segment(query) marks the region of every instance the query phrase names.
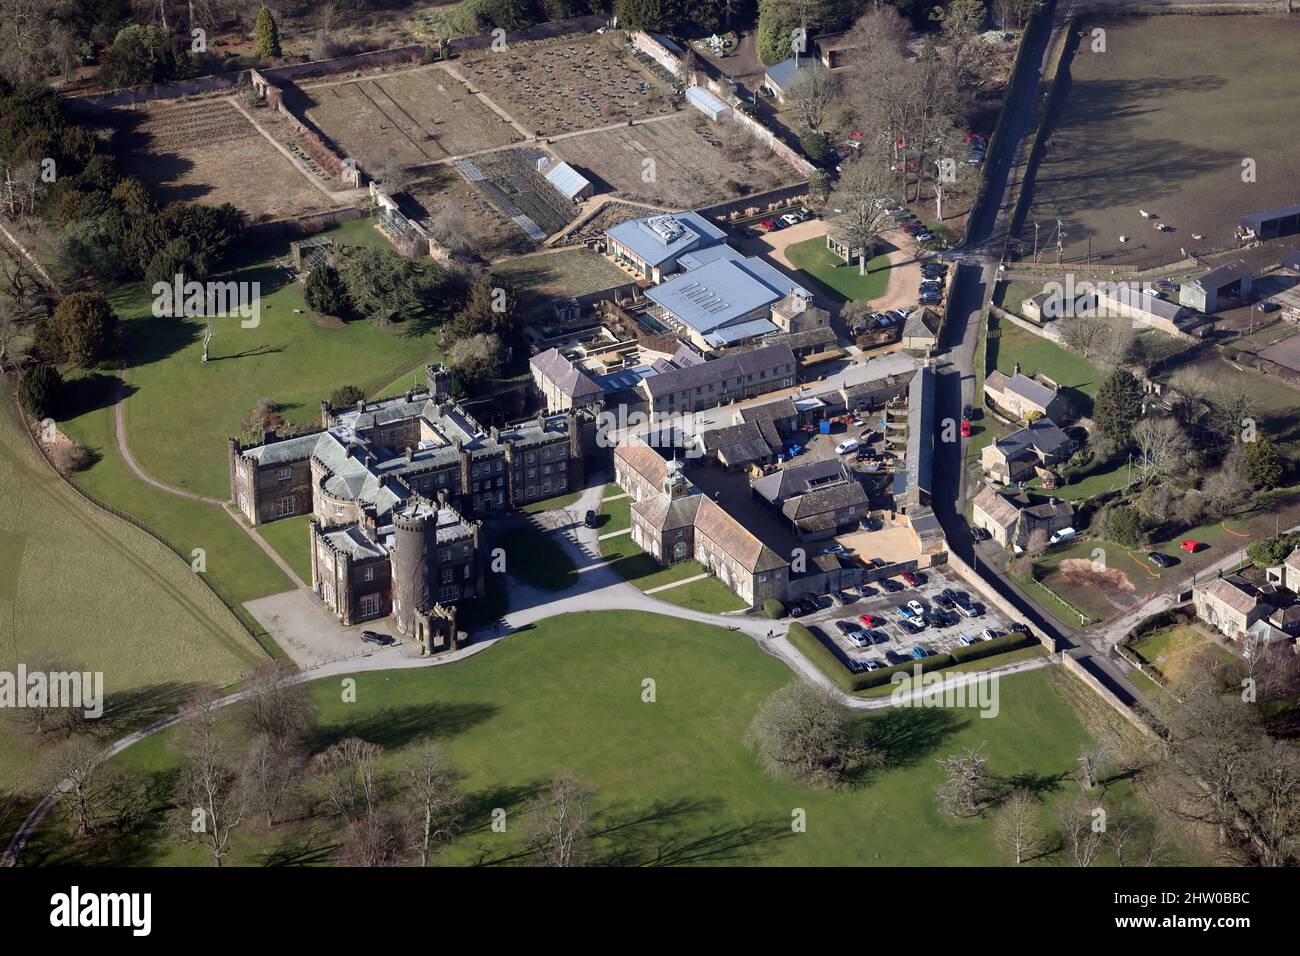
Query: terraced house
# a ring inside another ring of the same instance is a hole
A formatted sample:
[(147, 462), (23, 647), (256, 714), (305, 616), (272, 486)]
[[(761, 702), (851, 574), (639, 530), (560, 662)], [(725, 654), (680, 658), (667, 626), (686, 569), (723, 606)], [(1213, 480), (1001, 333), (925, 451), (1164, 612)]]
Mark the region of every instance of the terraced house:
[(323, 401), (319, 429), (285, 439), (268, 432), (261, 443), (248, 446), (229, 439), (231, 499), (254, 525), (296, 515), (311, 515), (312, 588), (324, 605), (346, 625), (393, 614), (402, 633), (418, 637), (429, 652), (455, 646), (454, 605), (483, 594), (479, 560), (479, 522), (482, 517), (579, 488), (584, 480), (584, 436), (594, 436), (594, 423), (574, 413), (538, 417), (501, 428), (484, 429), (446, 395), (449, 376), (441, 365), (428, 367), (426, 388), (340, 411)]

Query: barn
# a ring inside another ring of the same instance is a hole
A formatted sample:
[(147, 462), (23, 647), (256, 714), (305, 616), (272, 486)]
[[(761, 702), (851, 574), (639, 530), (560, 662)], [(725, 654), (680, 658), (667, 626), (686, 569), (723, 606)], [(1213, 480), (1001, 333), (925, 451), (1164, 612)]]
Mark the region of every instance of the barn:
[(1239, 221), (1242, 228), (1251, 232), (1259, 239), (1266, 240), (1294, 234), (1300, 231), (1300, 203), (1245, 215)]
[(1251, 288), (1252, 272), (1244, 260), (1234, 260), (1212, 269), (1195, 279), (1180, 285), (1179, 303), (1206, 314), (1213, 314), (1219, 310), (1221, 297), (1239, 299), (1249, 294)]

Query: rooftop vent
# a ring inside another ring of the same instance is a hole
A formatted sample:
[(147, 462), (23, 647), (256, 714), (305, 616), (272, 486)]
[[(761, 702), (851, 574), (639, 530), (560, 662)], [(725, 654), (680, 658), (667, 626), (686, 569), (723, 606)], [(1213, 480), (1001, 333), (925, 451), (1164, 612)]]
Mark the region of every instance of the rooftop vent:
[(647, 225), (665, 244), (669, 244), (681, 238), (685, 233), (685, 227), (674, 216), (666, 215), (648, 219)]

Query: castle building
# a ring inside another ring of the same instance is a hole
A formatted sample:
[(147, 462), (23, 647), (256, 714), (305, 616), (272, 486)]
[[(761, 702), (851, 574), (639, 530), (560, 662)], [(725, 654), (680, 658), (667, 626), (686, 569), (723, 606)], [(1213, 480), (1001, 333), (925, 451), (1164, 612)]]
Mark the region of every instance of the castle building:
[(446, 395), (451, 378), (441, 365), (427, 367), (427, 388), (341, 410), (323, 401), (319, 429), (284, 439), (268, 432), (260, 444), (228, 443), (232, 501), (253, 525), (299, 515), (311, 515), (312, 590), (344, 626), (392, 615), (400, 632), (419, 639), (427, 654), (455, 647), (454, 606), (484, 593), (479, 556), (479, 525), (483, 517), (583, 487), (585, 437), (593, 427), (586, 416), (570, 413), (535, 418), (486, 431)]

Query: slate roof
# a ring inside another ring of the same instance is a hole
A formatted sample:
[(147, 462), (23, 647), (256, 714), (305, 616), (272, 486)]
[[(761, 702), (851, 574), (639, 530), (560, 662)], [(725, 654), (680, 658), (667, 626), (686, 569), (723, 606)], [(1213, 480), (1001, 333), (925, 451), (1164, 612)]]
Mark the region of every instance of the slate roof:
[(1235, 260), (1212, 269), (1193, 280), (1193, 285), (1199, 290), (1205, 292), (1212, 292), (1250, 275), (1252, 271), (1244, 260)]
[(1112, 285), (1104, 282), (1098, 284), (1097, 290), (1098, 298), (1104, 303), (1114, 303), (1156, 316), (1171, 322), (1177, 322), (1189, 311), (1177, 304), (1153, 295), (1146, 294), (1127, 285)]
[(985, 384), (986, 391), (990, 389), (1013, 393), (1045, 410), (1056, 397), (1057, 391), (1022, 373), (1017, 373), (1009, 377), (996, 369), (986, 377)]
[(908, 431), (906, 449), (906, 463), (908, 487), (930, 494), (932, 487), (936, 404), (936, 378), (932, 366), (923, 366), (909, 383), (908, 402)]
[(719, 505), (706, 496), (700, 495), (701, 501), (695, 523), (697, 533), (702, 533), (715, 542), (729, 555), (751, 573), (761, 573), (789, 566), (789, 562), (783, 559), (773, 550), (765, 545)]
[(723, 380), (768, 371), (785, 366), (792, 366), (796, 362), (789, 345), (781, 344), (739, 354), (729, 355), (699, 364), (667, 371), (643, 380), (642, 386), (651, 398), (662, 396), (717, 383)]
[(991, 486), (985, 485), (974, 498), (973, 505), (984, 513), (997, 524), (1004, 529), (1010, 529), (1018, 519), (1019, 515), (1018, 509), (1004, 496), (995, 491)]
[(751, 481), (751, 489), (762, 498), (774, 504), (780, 504), (790, 497), (803, 494), (813, 483), (848, 477), (842, 461), (831, 458), (783, 468), (773, 473)]
[(812, 60), (805, 55), (798, 58), (792, 57), (766, 69), (766, 75), (770, 83), (781, 93), (789, 90), (799, 72), (808, 66)]
[(1242, 614), (1248, 613), (1256, 607), (1259, 602), (1253, 588), (1245, 587), (1233, 581), (1231, 577), (1217, 578), (1205, 587), (1205, 592)]
[(1035, 451), (1048, 455), (1058, 454), (1063, 445), (1071, 440), (1050, 418), (1044, 417), (995, 442), (995, 446), (1010, 460), (1015, 460), (1028, 455), (1033, 455)]
[(782, 506), (782, 513), (792, 520), (861, 505), (867, 503), (868, 497), (861, 485), (855, 479), (813, 489), (787, 499)]
[(700, 435), (700, 440), (706, 454), (716, 454), (720, 449), (748, 442), (762, 441), (762, 432), (756, 423), (743, 423), (737, 425), (704, 431)]
[(530, 365), (552, 381), (561, 392), (573, 399), (602, 394), (603, 388), (555, 347), (530, 358)]

